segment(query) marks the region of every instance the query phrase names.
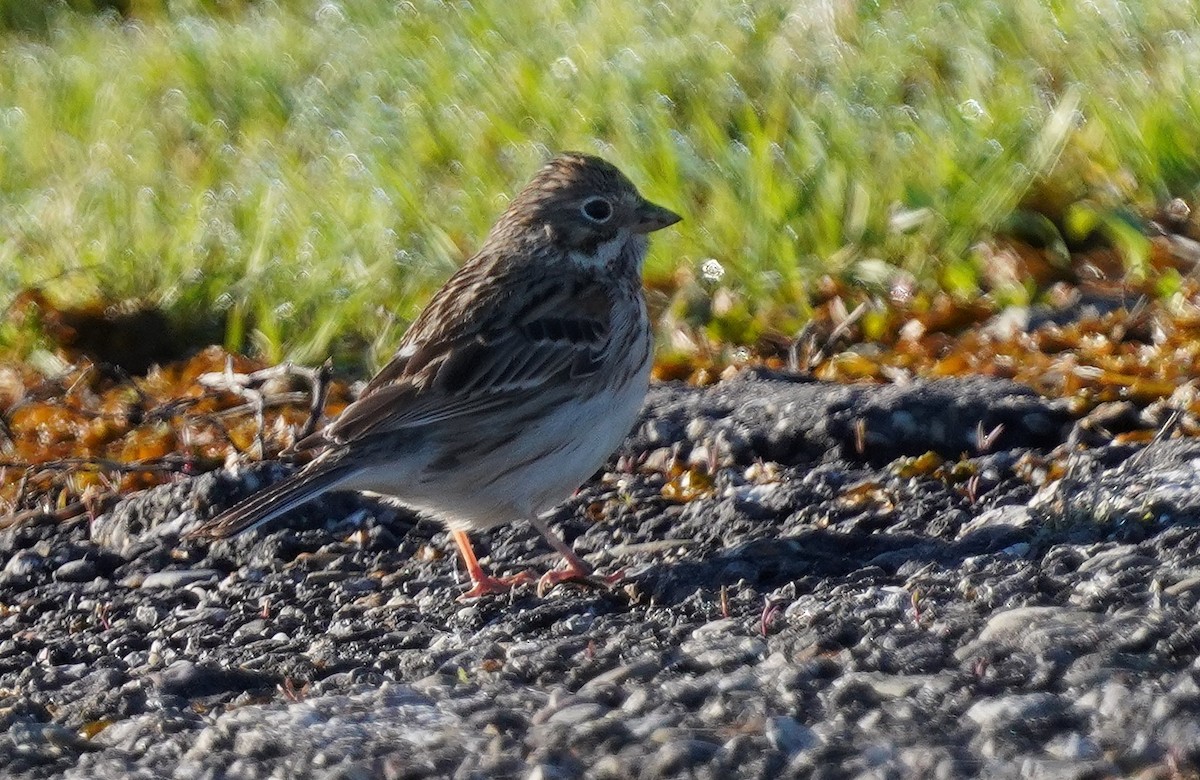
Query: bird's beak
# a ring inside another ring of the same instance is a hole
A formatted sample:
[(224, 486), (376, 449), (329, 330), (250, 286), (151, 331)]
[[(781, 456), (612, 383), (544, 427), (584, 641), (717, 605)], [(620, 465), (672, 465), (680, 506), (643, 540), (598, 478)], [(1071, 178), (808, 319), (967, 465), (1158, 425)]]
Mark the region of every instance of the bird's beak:
[(681, 217), (670, 210), (647, 201), (643, 201), (635, 211), (636, 219), (632, 228), (634, 232), (643, 234), (652, 232), (672, 225), (680, 221)]

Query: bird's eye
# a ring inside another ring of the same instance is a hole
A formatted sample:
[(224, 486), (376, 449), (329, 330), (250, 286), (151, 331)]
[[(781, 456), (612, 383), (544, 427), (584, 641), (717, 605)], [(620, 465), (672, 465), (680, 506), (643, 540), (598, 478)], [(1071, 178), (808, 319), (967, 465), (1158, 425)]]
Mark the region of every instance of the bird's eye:
[(611, 217), (613, 209), (611, 203), (603, 197), (593, 197), (584, 202), (581, 209), (585, 217), (594, 222), (601, 223), (605, 222)]

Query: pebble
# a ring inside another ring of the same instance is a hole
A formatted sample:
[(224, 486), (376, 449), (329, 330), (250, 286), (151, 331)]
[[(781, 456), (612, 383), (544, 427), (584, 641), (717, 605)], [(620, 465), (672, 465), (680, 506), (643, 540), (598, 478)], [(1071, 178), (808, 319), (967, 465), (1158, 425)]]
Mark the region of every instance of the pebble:
[(717, 637), (710, 634), (702, 634), (700, 638), (687, 641), (680, 648), (681, 655), (700, 671), (735, 667), (765, 654), (766, 644), (760, 639), (749, 637)]
[(561, 708), (549, 716), (546, 722), (563, 726), (576, 728), (596, 720), (603, 716), (608, 709), (596, 703), (580, 703)]
[(666, 778), (680, 775), (690, 768), (705, 764), (719, 751), (720, 745), (705, 740), (689, 738), (685, 739), (676, 739), (666, 743), (649, 759), (646, 776), (650, 778)]
[(199, 583), (213, 583), (219, 580), (221, 575), (218, 571), (210, 569), (179, 569), (173, 570), (153, 572), (145, 576), (140, 587), (144, 589), (153, 589), (157, 588), (170, 589), (176, 589)]
[(4, 573), (18, 577), (27, 578), (45, 569), (47, 564), (46, 557), (32, 550), (19, 550), (9, 557), (3, 568)]
[(69, 561), (56, 568), (53, 575), (55, 580), (65, 582), (86, 582), (98, 577), (98, 568), (94, 562), (85, 558)]
[(773, 716), (768, 721), (766, 736), (768, 743), (774, 748), (790, 757), (802, 751), (809, 750), (819, 745), (821, 741), (812, 729), (800, 723), (790, 716)]

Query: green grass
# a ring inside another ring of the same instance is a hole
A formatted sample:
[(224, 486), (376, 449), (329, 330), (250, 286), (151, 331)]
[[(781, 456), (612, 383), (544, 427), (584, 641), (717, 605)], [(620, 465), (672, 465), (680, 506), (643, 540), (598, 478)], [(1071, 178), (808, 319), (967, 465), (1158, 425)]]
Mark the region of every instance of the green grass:
[[(874, 279), (894, 268), (971, 295), (979, 276), (971, 246), (1034, 206), (1057, 223), (1078, 202), (1094, 210), (1147, 209), (1173, 195), (1193, 199), (1200, 177), (1200, 34), (1193, 1), (944, 3), (939, 1), (646, 3), (642, 0), (509, 2), (132, 2), (134, 17), (55, 11), (36, 24), (11, 17), (24, 0), (0, 2), (0, 185), (0, 306), (27, 285), (43, 285), (62, 301), (136, 297), (164, 307), (173, 317), (222, 319), (229, 347), (312, 362), (334, 352), (345, 365), (377, 366), (434, 288), (472, 251), (509, 196), (553, 149), (597, 151), (623, 167), (648, 196), (686, 215), (684, 224), (656, 236), (647, 272), (652, 282), (678, 291), (673, 311), (722, 339), (750, 342), (765, 330), (792, 331), (805, 319), (812, 282), (826, 272)], [(729, 295), (717, 313), (695, 302), (713, 291), (698, 270), (710, 257), (722, 263)]]

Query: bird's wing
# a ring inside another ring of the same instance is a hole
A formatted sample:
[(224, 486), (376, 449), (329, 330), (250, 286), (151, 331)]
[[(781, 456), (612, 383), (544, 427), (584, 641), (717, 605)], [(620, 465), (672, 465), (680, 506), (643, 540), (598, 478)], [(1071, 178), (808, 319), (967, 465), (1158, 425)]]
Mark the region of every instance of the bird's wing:
[(540, 393), (546, 386), (577, 381), (600, 370), (610, 337), (612, 300), (610, 288), (599, 279), (549, 274), (538, 279), (518, 298), (509, 284), (491, 284), (485, 294), (475, 290), (458, 294), (452, 279), (410, 329), (394, 359), (369, 383), (363, 395), (322, 432), (325, 441), (344, 443), (367, 435), (410, 429), (491, 410), (513, 402), (514, 397)]

